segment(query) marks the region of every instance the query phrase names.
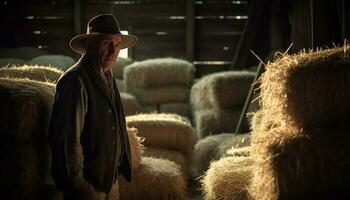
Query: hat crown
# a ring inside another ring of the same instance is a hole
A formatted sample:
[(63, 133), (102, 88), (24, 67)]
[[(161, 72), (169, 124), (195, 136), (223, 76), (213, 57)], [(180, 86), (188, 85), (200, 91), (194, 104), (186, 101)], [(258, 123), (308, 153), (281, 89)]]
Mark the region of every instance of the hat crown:
[(109, 14), (101, 14), (103, 15), (99, 15), (93, 18), (88, 22), (87, 29), (87, 34), (93, 33), (112, 34), (120, 34), (120, 28), (118, 23), (116, 19), (113, 15)]

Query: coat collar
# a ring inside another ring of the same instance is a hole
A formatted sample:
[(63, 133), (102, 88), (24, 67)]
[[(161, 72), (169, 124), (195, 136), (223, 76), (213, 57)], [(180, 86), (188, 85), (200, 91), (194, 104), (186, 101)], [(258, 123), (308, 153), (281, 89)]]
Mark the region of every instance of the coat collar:
[(98, 70), (92, 66), (92, 62), (90, 57), (86, 55), (83, 55), (81, 59), (81, 63), (86, 70), (93, 83), (95, 84), (108, 100), (109, 102), (112, 106), (115, 112), (116, 112), (116, 108), (114, 100), (112, 98), (111, 94), (110, 89), (101, 76)]

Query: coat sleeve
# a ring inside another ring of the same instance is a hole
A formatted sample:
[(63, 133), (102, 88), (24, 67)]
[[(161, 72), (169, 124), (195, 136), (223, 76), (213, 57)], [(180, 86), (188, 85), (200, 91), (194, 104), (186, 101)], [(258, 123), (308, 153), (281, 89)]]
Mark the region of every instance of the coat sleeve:
[(80, 139), (84, 124), (85, 115), (87, 111), (87, 95), (82, 81), (77, 74), (71, 73), (61, 79), (57, 85), (55, 99), (52, 112), (50, 124), (50, 142), (52, 149), (52, 174), (55, 181), (59, 188), (63, 189), (63, 192), (67, 192), (75, 199), (95, 199), (96, 195), (96, 191), (92, 185), (84, 178), (83, 169), (84, 158), (82, 145), (81, 144)]

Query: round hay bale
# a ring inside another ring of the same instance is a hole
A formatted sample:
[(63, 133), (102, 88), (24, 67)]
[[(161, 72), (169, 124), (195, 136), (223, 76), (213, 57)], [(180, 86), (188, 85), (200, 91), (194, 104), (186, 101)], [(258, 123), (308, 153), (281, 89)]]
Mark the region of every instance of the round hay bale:
[(136, 169), (139, 167), (141, 159), (141, 155), (142, 155), (144, 150), (143, 147), (142, 143), (143, 139), (140, 137), (138, 137), (138, 130), (135, 128), (127, 128), (127, 130), (129, 138), (131, 150), (132, 165), (132, 169)]
[(133, 172), (133, 177), (130, 183), (125, 180), (122, 176), (118, 179), (119, 183), (120, 199), (123, 200), (140, 200), (138, 199), (157, 200), (161, 199), (164, 200), (183, 200), (187, 199), (186, 190), (186, 184), (183, 175), (181, 174), (180, 167), (172, 161), (167, 160), (158, 158), (142, 157), (141, 161), (140, 166), (137, 170)]
[(350, 160), (349, 137), (347, 129), (340, 134), (337, 130), (328, 132), (323, 130), (313, 133), (297, 132), (290, 132), (287, 130), (272, 130), (266, 131), (254, 132), (252, 138), (251, 155), (254, 159), (253, 172), (254, 170), (254, 177), (249, 191), (254, 199), (268, 200), (287, 199), (333, 199), (333, 197), (345, 194), (348, 198), (350, 189), (348, 183), (350, 176), (350, 165), (348, 161)]
[(253, 158), (249, 157), (226, 157), (211, 163), (210, 167), (201, 181), (204, 195), (204, 199), (209, 200), (230, 200), (234, 199), (241, 200), (246, 200), (250, 199), (247, 187), (251, 184), (252, 174), (253, 174), (252, 170)]
[(181, 171), (183, 172), (184, 177), (187, 177), (189, 170), (189, 160), (185, 158), (183, 154), (182, 153), (178, 151), (165, 149), (149, 147), (147, 147), (144, 149), (143, 156), (148, 157), (159, 158), (166, 159), (172, 161), (173, 161), (181, 167)]
[(208, 168), (211, 161), (220, 159), (225, 153), (228, 149), (233, 148), (237, 148), (246, 146), (250, 144), (250, 134), (242, 134), (222, 133), (222, 134), (210, 136), (200, 140), (197, 142), (194, 148), (193, 156), (194, 172), (194, 176), (199, 176), (203, 174)]
[(234, 109), (236, 110), (227, 110), (219, 109), (221, 110), (211, 109), (196, 111), (194, 114), (194, 119), (196, 128), (199, 138), (204, 138), (210, 135), (219, 134), (225, 132), (234, 132), (239, 119), (241, 114), (241, 109), (239, 108)]
[(140, 103), (147, 105), (158, 105), (168, 103), (179, 103), (188, 102), (189, 98), (189, 88), (181, 86), (160, 86), (149, 88), (137, 88), (129, 87), (127, 84), (126, 91), (132, 94), (137, 98)]
[(120, 93), (123, 107), (125, 115), (127, 116), (136, 114), (140, 109), (140, 106), (136, 98), (132, 95), (128, 93)]
[(187, 61), (173, 58), (158, 58), (156, 59), (150, 59), (143, 61), (134, 63), (125, 68), (124, 73), (124, 78), (128, 87), (138, 87), (145, 88), (149, 87), (170, 85), (187, 86), (187, 87), (191, 85), (194, 77), (194, 66)]
[(190, 105), (187, 103), (169, 103), (165, 104), (161, 104), (159, 108), (159, 111), (162, 113), (171, 113), (180, 115), (189, 118), (187, 119), (191, 119), (192, 112), (191, 109)]
[(18, 79), (0, 78), (0, 109), (2, 113), (0, 116), (0, 128), (1, 132), (0, 137), (0, 141), (11, 141), (26, 142), (33, 139), (47, 134), (48, 125), (54, 96), (55, 87), (53, 84), (24, 79)]
[(192, 151), (194, 145), (197, 140), (196, 134), (189, 121), (177, 115), (173, 114), (141, 114), (137, 115), (125, 117), (128, 127), (136, 127), (139, 131), (139, 135), (145, 138), (144, 145), (147, 147), (155, 147), (167, 149), (172, 150), (177, 150), (183, 152), (184, 155), (187, 156), (191, 155)]
[(6, 67), (20, 65), (24, 65), (25, 63), (25, 61), (17, 58), (1, 58), (0, 61), (0, 68), (2, 67)]
[(57, 82), (60, 77), (63, 73), (63, 71), (59, 69), (51, 67), (42, 66), (30, 65), (24, 65), (22, 66), (14, 67), (10, 67), (0, 68), (0, 77), (19, 78), (27, 78), (33, 80), (44, 82)]
[(212, 108), (221, 109), (227, 109), (243, 105), (247, 97), (250, 87), (253, 82), (256, 73), (245, 71), (232, 71), (230, 72), (225, 72), (215, 73), (204, 77), (195, 84), (193, 86), (191, 89), (190, 99), (193, 109), (198, 110), (208, 109)]
[(56, 67), (65, 71), (66, 70), (72, 66), (74, 65), (75, 61), (74, 59), (68, 56), (62, 55), (40, 55), (42, 56), (38, 56), (29, 61), (29, 64), (33, 65), (37, 65), (52, 66)]
[(119, 91), (120, 92), (124, 92), (125, 91), (125, 87), (124, 82), (122, 79), (116, 79), (118, 78), (115, 79), (117, 83), (117, 87)]
[(349, 101), (350, 91), (350, 49), (347, 44), (343, 47), (325, 50), (307, 53), (303, 52), (293, 55), (285, 55), (281, 56), (275, 61), (267, 64), (266, 71), (261, 78), (261, 90), (262, 106), (266, 115), (271, 117), (271, 121), (284, 124), (296, 130), (302, 129), (306, 130), (315, 128), (332, 130), (336, 127), (347, 127), (350, 123), (350, 105)]
[(26, 61), (28, 61), (35, 57), (49, 54), (49, 52), (45, 50), (40, 50), (34, 47), (24, 46), (15, 48), (11, 49), (6, 50), (8, 51), (1, 52), (1, 57), (16, 58)]
[(124, 68), (129, 65), (133, 63), (133, 60), (130, 58), (124, 58), (118, 57), (115, 64), (112, 66), (113, 76), (118, 79), (123, 79)]

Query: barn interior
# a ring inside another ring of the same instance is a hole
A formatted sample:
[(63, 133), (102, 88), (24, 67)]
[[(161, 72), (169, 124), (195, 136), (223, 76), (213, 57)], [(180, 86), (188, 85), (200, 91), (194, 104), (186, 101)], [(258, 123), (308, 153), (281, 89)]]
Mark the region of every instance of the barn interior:
[(76, 63), (80, 56), (70, 48), (69, 43), (74, 36), (85, 33), (88, 21), (97, 14), (108, 13), (115, 16), (123, 33), (138, 36), (138, 41), (133, 47), (122, 51), (112, 69), (122, 100), (131, 146), (133, 179), (130, 183), (122, 178), (118, 179), (120, 199), (127, 200), (186, 200), (243, 200), (350, 199), (350, 138), (349, 134), (350, 112), (350, 46), (347, 41), (350, 33), (350, 2), (341, 0), (113, 0), (0, 0), (0, 22), (3, 27), (0, 36), (0, 181), (1, 199), (37, 199), (54, 200), (63, 199), (62, 193), (57, 188), (51, 174), (51, 152), (48, 136), (48, 131), (56, 84), (63, 73)]

